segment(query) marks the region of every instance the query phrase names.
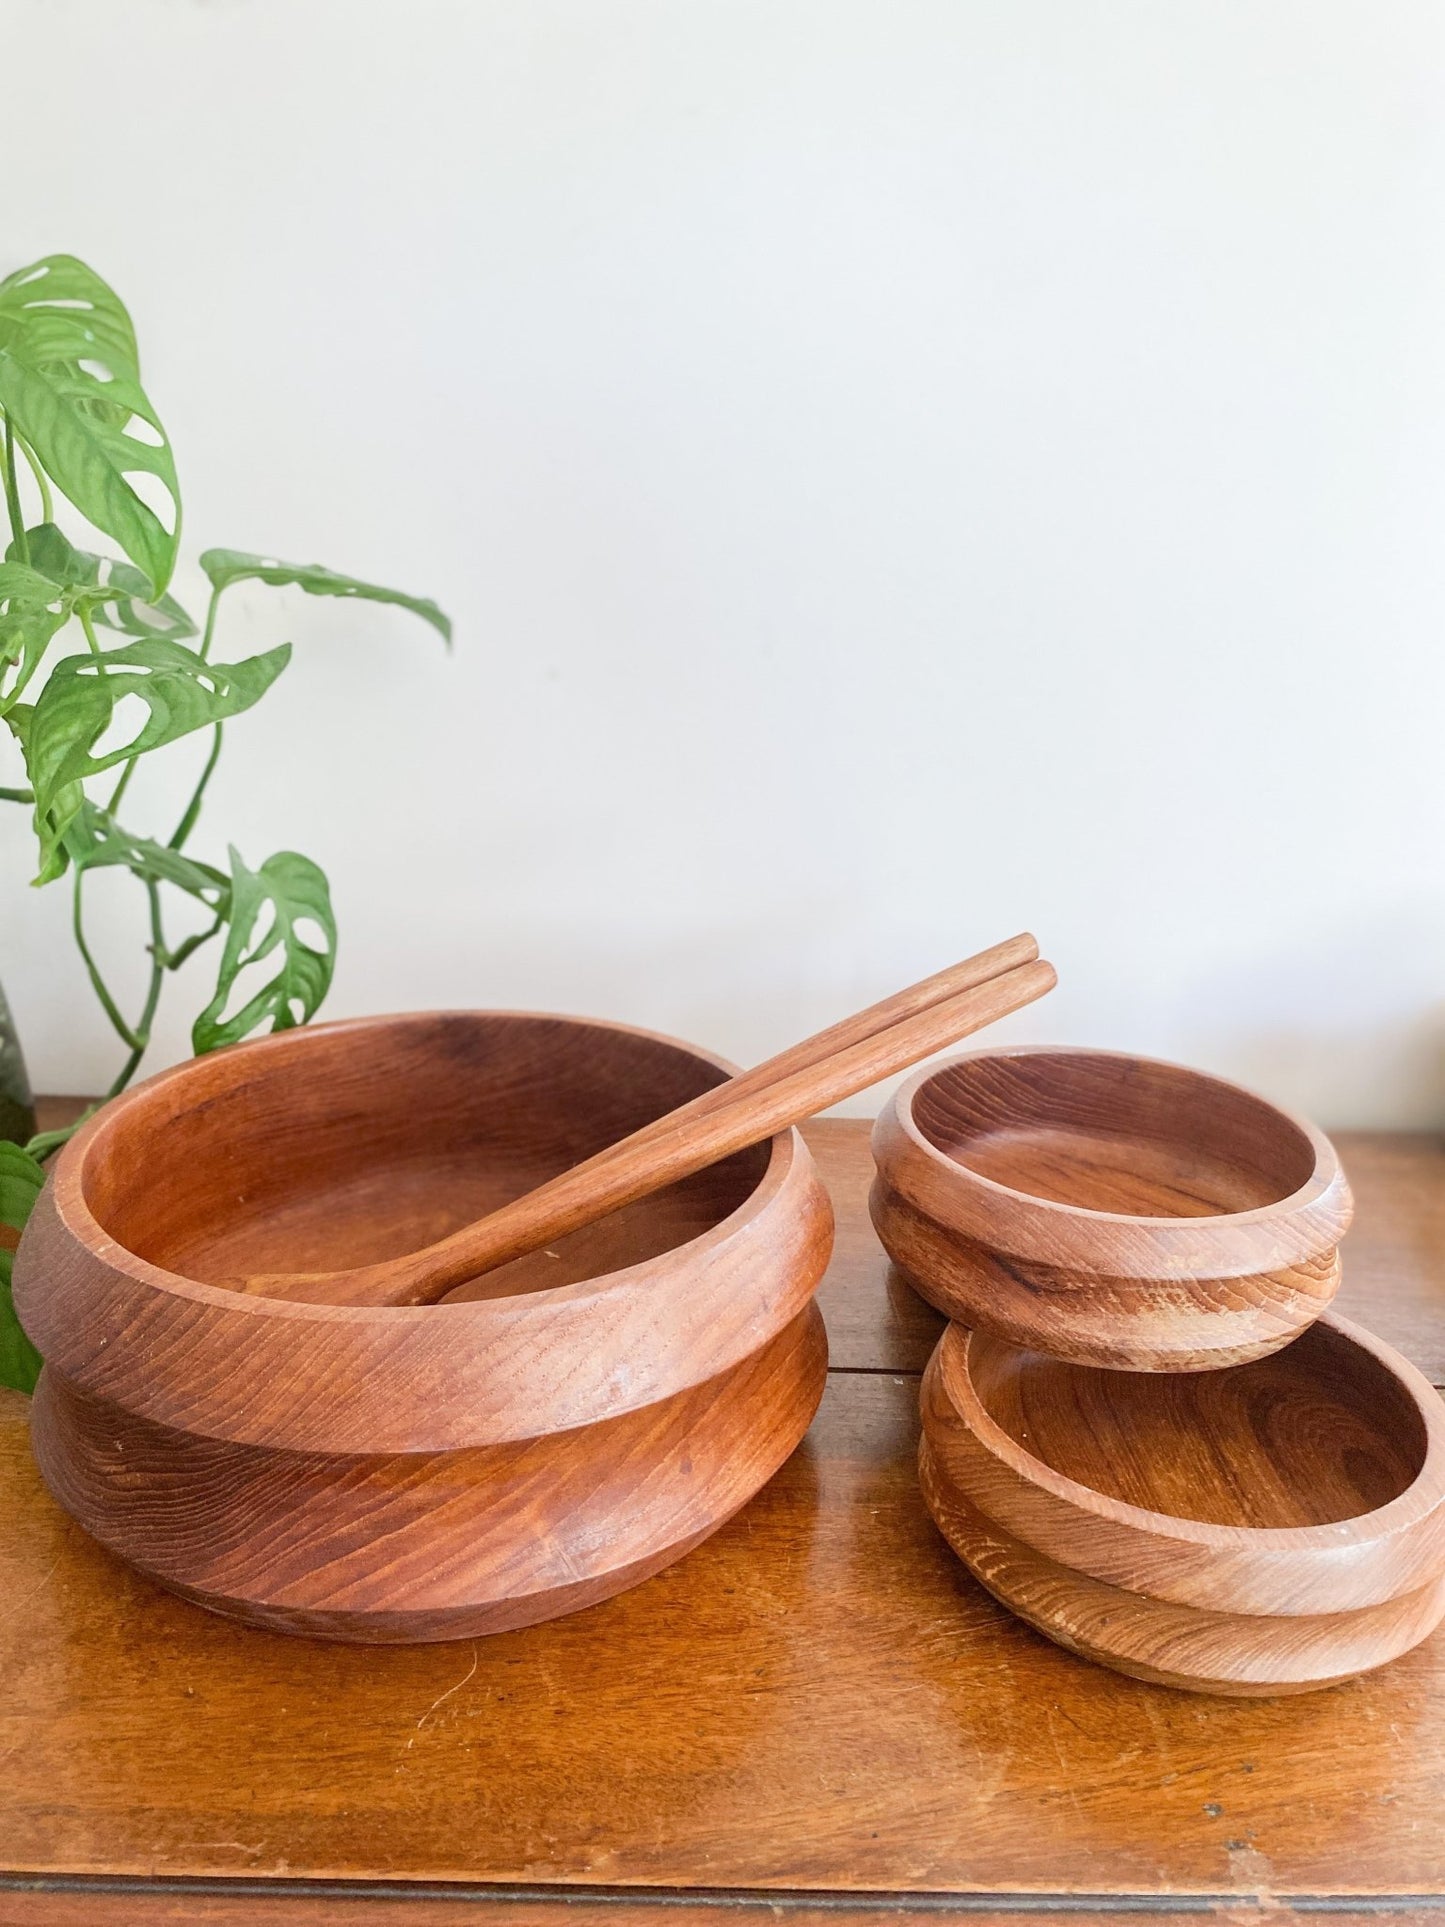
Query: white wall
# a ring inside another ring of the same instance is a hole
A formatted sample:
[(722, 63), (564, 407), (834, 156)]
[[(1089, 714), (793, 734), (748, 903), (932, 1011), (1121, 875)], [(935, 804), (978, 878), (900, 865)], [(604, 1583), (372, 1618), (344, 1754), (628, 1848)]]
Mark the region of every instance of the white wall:
[[(305, 848), (330, 869), (344, 934), (331, 1014), (436, 1004), (522, 1004), (598, 1012), (685, 1034), (747, 1060), (1023, 924), (1036, 928), (1063, 982), (1012, 1034), (1134, 1047), (1237, 1074), (1334, 1124), (1445, 1122), (1445, 10), (1423, 0), (561, 0), (7, 0), (3, 267), (61, 248), (88, 257), (129, 299), (180, 460), (189, 538), (318, 559), (438, 595), (458, 619), (455, 655), (398, 612), (238, 594), (224, 642), (237, 653), (291, 637), (297, 660), (260, 711), (235, 726), (197, 850)], [(43, 1088), (94, 1089), (115, 1059), (68, 946), (64, 890), (29, 894), (20, 811), (0, 826), (0, 962)], [(177, 1055), (208, 986), (200, 963), (173, 991), (155, 1065)], [(193, 773), (189, 748), (135, 797), (135, 820), (170, 815)], [(97, 898), (103, 928), (129, 953), (129, 925)]]

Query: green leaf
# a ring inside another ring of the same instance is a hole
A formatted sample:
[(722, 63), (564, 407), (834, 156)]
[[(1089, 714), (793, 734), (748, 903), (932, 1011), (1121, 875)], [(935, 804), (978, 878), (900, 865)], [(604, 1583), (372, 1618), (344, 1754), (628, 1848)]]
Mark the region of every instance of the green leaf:
[(9, 559), (0, 565), (0, 717), (15, 705), (55, 634), (64, 626), (72, 611), (72, 598), (64, 588), (34, 568)]
[[(53, 582), (78, 593), (74, 599), (83, 603), (96, 622), (141, 640), (157, 636), (176, 642), (197, 635), (198, 627), (182, 607), (169, 593), (153, 600), (150, 582), (130, 564), (76, 549), (54, 523), (44, 523), (27, 530), (26, 539), (30, 566)], [(12, 543), (6, 559), (17, 560), (17, 545)]]
[[(116, 540), (146, 577), (152, 594), (162, 594), (173, 571), (180, 534), (180, 499), (172, 452), (159, 417), (140, 383), (134, 332), (124, 305), (102, 279), (74, 257), (54, 255), (0, 281), (0, 408), (23, 436), (54, 483), (89, 521)], [(171, 502), (170, 530), (128, 479), (141, 473), (156, 477)]]
[(117, 370), (138, 379), (140, 370), (136, 339), (130, 315), (112, 288), (86, 264), (70, 255), (53, 255), (16, 271), (0, 282), (0, 314), (22, 323), (32, 338), (56, 356), (77, 358), (96, 356)]
[(317, 564), (291, 564), (230, 549), (210, 549), (201, 555), (200, 564), (217, 591), (241, 580), (257, 580), (271, 586), (298, 586), (310, 595), (358, 599), (400, 606), (418, 615), (440, 633), (447, 642), (451, 641), (451, 622), (435, 602), (343, 575)]
[[(256, 702), (286, 666), (290, 656), (289, 644), (237, 664), (210, 664), (180, 643), (156, 639), (131, 643), (98, 656), (74, 655), (57, 662), (33, 709), (13, 708), (10, 719), (20, 737), (35, 798), (35, 829), (41, 844), (42, 864), (36, 883), (48, 883), (64, 871), (67, 859), (63, 839), (84, 805), (84, 779), (174, 741), (193, 731), (241, 713)], [(125, 744), (97, 756), (94, 747), (109, 726), (117, 703), (127, 696), (138, 696), (149, 713), (138, 733)]]
[[(33, 1390), (43, 1360), (20, 1326), (14, 1311), (11, 1288), (14, 1256), (9, 1239), (0, 1231), (0, 1385), (27, 1393)], [(44, 1172), (34, 1158), (14, 1142), (0, 1141), (0, 1226), (15, 1234), (24, 1228), (44, 1182)]]
[[(274, 1031), (306, 1023), (316, 1012), (330, 987), (335, 963), (336, 927), (326, 875), (308, 858), (287, 850), (271, 856), (253, 873), (232, 847), (231, 912), (215, 997), (196, 1020), (191, 1037), (197, 1055), (244, 1039), (269, 1018)], [(222, 1016), (241, 972), (280, 951), (275, 975), (239, 1010), (227, 1019)], [(313, 922), (323, 935), (324, 950), (306, 943), (296, 927), (303, 919)]]
[(12, 1292), (13, 1252), (0, 1248), (0, 1385), (29, 1395), (33, 1390), (43, 1363), (42, 1358), (23, 1330), (14, 1311)]
[(19, 1145), (9, 1141), (0, 1141), (0, 1226), (5, 1226), (16, 1232), (22, 1231), (44, 1182), (44, 1172), (38, 1163)]
[(35, 1131), (35, 1121), (32, 1096), (17, 1028), (6, 999), (3, 984), (0, 984), (0, 1139), (24, 1143)]
[(65, 835), (66, 848), (77, 870), (124, 867), (144, 880), (170, 883), (196, 898), (215, 912), (229, 901), (230, 880), (222, 871), (173, 849), (129, 832), (105, 811), (87, 801)]

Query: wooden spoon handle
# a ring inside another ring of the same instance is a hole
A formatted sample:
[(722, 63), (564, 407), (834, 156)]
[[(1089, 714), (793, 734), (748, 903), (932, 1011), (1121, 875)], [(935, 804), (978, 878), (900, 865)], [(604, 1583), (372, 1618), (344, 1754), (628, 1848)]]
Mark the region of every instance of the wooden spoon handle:
[(1037, 999), (1053, 987), (1057, 977), (1048, 963), (1030, 962), (949, 996), (761, 1087), (736, 1092), (731, 1084), (718, 1088), (730, 1094), (710, 1108), (687, 1107), (594, 1156), (449, 1238), (407, 1257), (346, 1273), (252, 1280), (251, 1289), (311, 1302), (413, 1306), (437, 1301), (452, 1289), (789, 1127)]
[(627, 1146), (637, 1146), (669, 1133), (690, 1118), (708, 1115), (830, 1057), (960, 992), (977, 987), (1039, 957), (1037, 941), (1030, 933), (1022, 933), (949, 967), (797, 1043), (751, 1069), (740, 1072), (597, 1154), (589, 1163), (595, 1167)]
[[(598, 1171), (615, 1157), (632, 1155), (638, 1147), (669, 1134), (688, 1119), (708, 1115), (872, 1035), (945, 998), (988, 981), (1010, 969), (1037, 960), (1038, 946), (1032, 934), (1022, 933), (916, 983), (794, 1045), (761, 1064), (721, 1082), (587, 1160), (586, 1170)], [(355, 1279), (357, 1291), (366, 1292), (374, 1282), (366, 1274), (379, 1273), (383, 1266), (364, 1266), (343, 1272), (268, 1274), (235, 1280), (237, 1287), (254, 1295), (284, 1296), (303, 1301), (347, 1302), (351, 1295), (344, 1282)], [(396, 1262), (418, 1265), (434, 1245)]]

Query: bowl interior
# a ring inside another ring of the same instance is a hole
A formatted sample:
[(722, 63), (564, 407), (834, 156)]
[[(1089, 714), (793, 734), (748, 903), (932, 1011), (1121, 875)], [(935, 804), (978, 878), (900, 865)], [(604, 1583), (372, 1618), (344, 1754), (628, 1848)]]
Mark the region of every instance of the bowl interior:
[(1130, 1373), (1069, 1364), (975, 1333), (969, 1343), (970, 1376), (980, 1400), (995, 1422), (1034, 1457), (1084, 1486), (1128, 1503), (1181, 1519), (1255, 1528), (1298, 1528), (1334, 1523), (1372, 1512), (1405, 1492), (1424, 1465), (1427, 1447), (1425, 1423), (1410, 1393), (1382, 1363), (1332, 1327), (1316, 1324), (1278, 1353), (1245, 1365), (1202, 1373)]
[(1245, 1212), (1280, 1202), (1304, 1186), (1315, 1167), (1315, 1149), (1308, 1135), (1290, 1119), (1250, 1093), (1181, 1067), (1107, 1054), (1044, 1051), (974, 1056), (946, 1066), (920, 1086), (913, 1099), (913, 1119), (928, 1142), (952, 1160), (1011, 1190), (1073, 1207), (1128, 1216), (1195, 1217)]
[[(115, 1107), (97, 1132), (84, 1163), (85, 1200), (103, 1230), (141, 1258), (193, 1279), (219, 1283), (254, 1272), (342, 1268), (397, 1256), (444, 1236), (723, 1080), (725, 1072), (685, 1046), (632, 1031), (568, 1018), (457, 1012), (300, 1030), (203, 1060)], [(568, 1284), (656, 1256), (709, 1230), (746, 1200), (766, 1172), (771, 1148), (762, 1144), (499, 1271), (517, 1292)]]

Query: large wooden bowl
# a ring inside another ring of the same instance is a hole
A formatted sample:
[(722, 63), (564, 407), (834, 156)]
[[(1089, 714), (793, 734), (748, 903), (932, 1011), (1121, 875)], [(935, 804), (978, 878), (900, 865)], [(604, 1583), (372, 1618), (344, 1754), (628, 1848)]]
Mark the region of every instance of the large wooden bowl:
[(968, 1054), (910, 1080), (880, 1116), (872, 1139), (878, 1174), (870, 1205), (882, 1243), (921, 1293), (949, 1317), (1074, 1362), (1129, 1370), (1194, 1371), (1255, 1359), (1283, 1345), (1319, 1316), (1339, 1287), (1338, 1244), (1352, 1216), (1352, 1199), (1337, 1156), (1321, 1132), (1232, 1084), (1169, 1063), (1086, 1050), (1022, 1048)]
[(24, 1326), (47, 1359), (33, 1405), (34, 1451), (54, 1495), (99, 1541), (166, 1587), (251, 1624), (361, 1642), (449, 1639), (529, 1624), (610, 1596), (683, 1555), (746, 1502), (796, 1447), (822, 1394), (827, 1344), (812, 1298), (831, 1249), (832, 1213), (800, 1138), (790, 1131), (507, 1268), (509, 1296), (415, 1308), (324, 1307), (241, 1295), (217, 1281), (258, 1272), (346, 1267), (407, 1252), (458, 1227), (723, 1079), (726, 1065), (681, 1043), (624, 1027), (534, 1014), (452, 1013), (379, 1018), (292, 1031), (169, 1070), (104, 1109), (62, 1153), (17, 1254), (14, 1297)]
[(1312, 1690), (1378, 1666), (1411, 1649), (1445, 1617), (1445, 1407), (1426, 1379), (1397, 1352), (1331, 1312), (1286, 1348), (1246, 1366), (1174, 1377), (1082, 1368), (950, 1325), (923, 1378), (920, 1471), (925, 1499), (940, 1529), (977, 1578), (1006, 1605), (1066, 1648), (1140, 1679), (1211, 1693), (1252, 1696)]

